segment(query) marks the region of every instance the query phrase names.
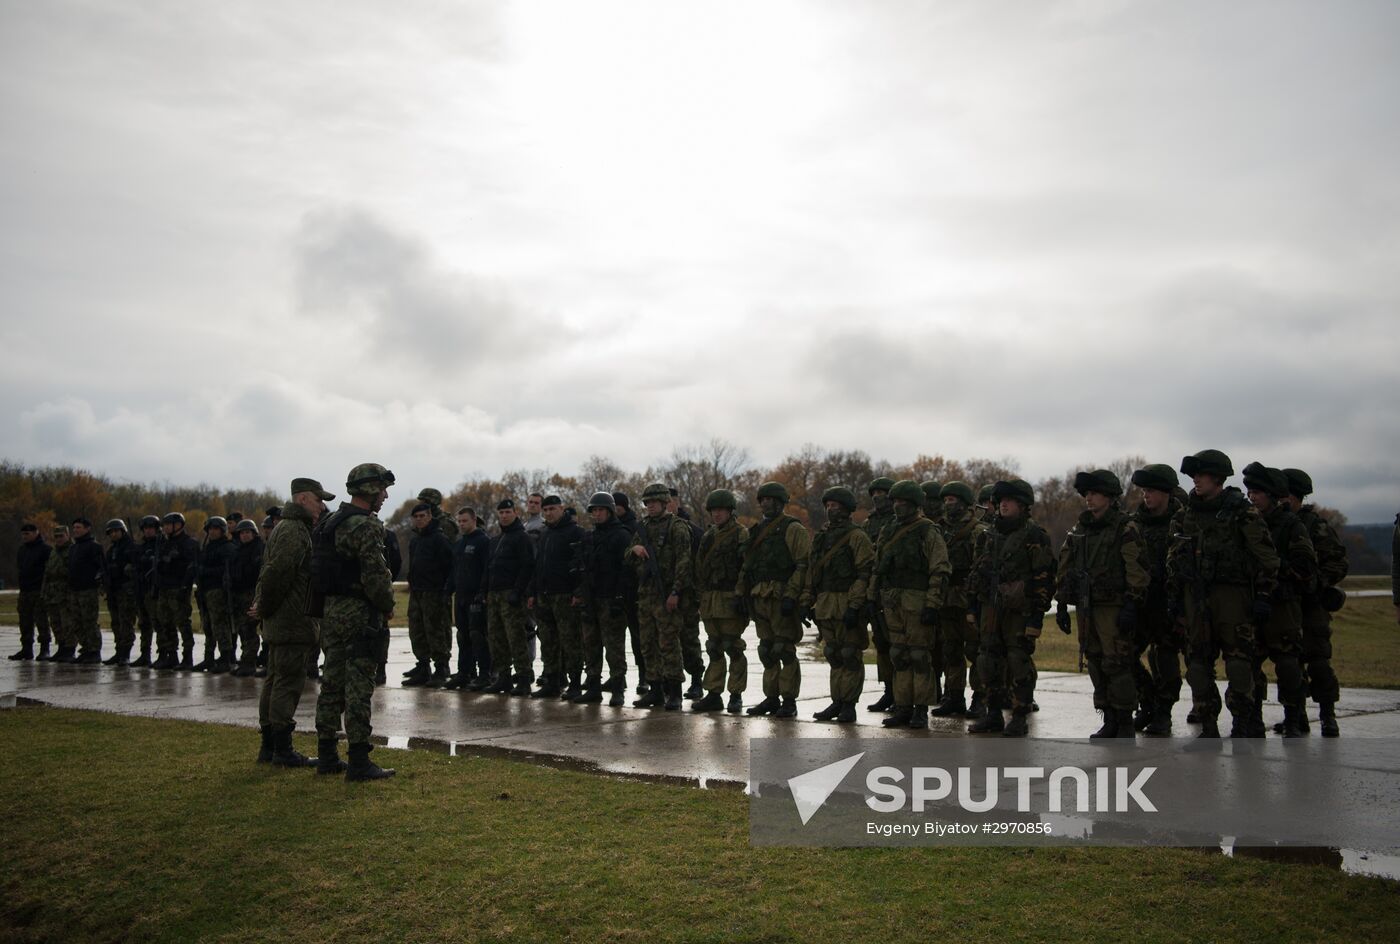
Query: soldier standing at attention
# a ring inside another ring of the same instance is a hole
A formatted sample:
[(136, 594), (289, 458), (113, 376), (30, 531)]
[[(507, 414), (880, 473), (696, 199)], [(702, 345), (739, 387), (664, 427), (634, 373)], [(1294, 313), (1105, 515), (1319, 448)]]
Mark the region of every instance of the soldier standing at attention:
[(1187, 677), (1203, 738), (1219, 738), (1218, 717), (1222, 705), (1213, 670), (1217, 657), (1224, 658), (1227, 683), (1225, 702), (1232, 716), (1232, 735), (1248, 736), (1254, 700), (1255, 625), (1269, 620), (1271, 598), (1280, 562), (1262, 517), (1238, 488), (1224, 484), (1234, 471), (1228, 455), (1210, 448), (1183, 459), (1180, 470), (1195, 483), (1185, 505), (1173, 520), (1168, 559), (1168, 603), (1173, 619), (1184, 623), (1188, 652)]
[(111, 625), (114, 638), (114, 654), (102, 664), (118, 666), (128, 666), (132, 648), (135, 642), (135, 629), (140, 603), (137, 581), (139, 563), (138, 547), (132, 539), (124, 521), (118, 517), (106, 522), (104, 530), (109, 540), (104, 569), (107, 583), (106, 592)]
[(427, 686), (440, 687), (448, 680), (451, 643), (451, 592), (453, 557), (451, 542), (441, 529), (439, 519), (433, 517), (431, 505), (422, 501), (411, 510), (412, 527), (416, 533), (410, 538), (409, 557), (409, 637), (416, 664), (402, 682), (403, 687)]
[[(894, 706), (893, 693), (894, 671), (890, 661), (890, 646), (887, 626), (877, 596), (872, 594), (869, 609), (869, 618), (876, 654), (877, 676), (883, 687), (883, 693), (876, 701), (867, 706), (869, 711), (882, 712), (890, 710)], [(867, 490), (873, 506), (862, 527), (877, 553), (881, 534), (885, 528), (893, 519), (892, 503), (889, 497), (889, 491), (895, 483), (889, 477), (880, 477), (871, 481)]]
[[(192, 670), (194, 637), (191, 619), (192, 609), (191, 596), (199, 552), (198, 544), (186, 533), (184, 515), (178, 512), (169, 512), (161, 519), (165, 539), (161, 542), (157, 573), (159, 608), (158, 626), (161, 634), (161, 656), (154, 668)], [(180, 643), (183, 643), (183, 659), (180, 654)]]
[(76, 657), (75, 625), (72, 621), (71, 610), (71, 593), (68, 576), (68, 560), (72, 547), (69, 528), (59, 525), (52, 529), (53, 548), (45, 563), (42, 596), (55, 639), (56, 648), (50, 661), (57, 663), (72, 663)]
[(851, 489), (838, 486), (827, 490), (821, 495), (828, 523), (813, 537), (804, 590), (798, 605), (803, 612), (811, 611), (823, 644), (823, 653), (829, 667), (831, 704), (813, 715), (818, 720), (852, 724), (856, 718), (856, 704), (862, 693), (865, 672), (863, 654), (869, 645), (865, 617), (875, 556), (873, 545), (865, 531), (851, 522), (850, 517), (857, 507), (857, 498)]
[(324, 595), (323, 606), (312, 605), (312, 616), (320, 613), (321, 647), (326, 657), (316, 709), (318, 741), (335, 741), (343, 715), (350, 759), (345, 774), (347, 781), (377, 780), (394, 775), (394, 771), (380, 768), (370, 760), (371, 705), (378, 654), (386, 618), (392, 616), (394, 605), (392, 582), (384, 556), (384, 527), (376, 516), (394, 482), (394, 474), (377, 463), (362, 463), (351, 470), (345, 486), (351, 500), (320, 520), (312, 534), (312, 588), (315, 595)]
[[(259, 704), (259, 715), (262, 744), (257, 760), (283, 767), (317, 766), (319, 774), (343, 773), (345, 765), (339, 758), (334, 734), (320, 736), (317, 762), (297, 752), (292, 745), (295, 717), (305, 682), (306, 650), (316, 645), (316, 627), (308, 613), (311, 589), (312, 528), (326, 512), (325, 501), (336, 498), (313, 479), (300, 477), (291, 480), (291, 497), (262, 555), (252, 600), (244, 615), (255, 622), (260, 620), (268, 651)], [(245, 641), (243, 670), (257, 653), (256, 641), (250, 649)]]
[[(587, 509), (595, 527), (584, 535), (585, 578), (584, 583), (584, 609), (582, 615), (582, 646), (586, 677), (584, 689), (577, 703), (601, 703), (603, 690), (610, 693), (609, 706), (620, 707), (625, 703), (627, 661), (626, 656), (627, 637), (626, 594), (628, 585), (635, 586), (635, 580), (625, 564), (625, 556), (634, 532), (617, 518), (615, 497), (607, 492), (597, 492), (590, 498)], [(606, 681), (600, 681), (605, 659), (609, 675)]]
[(489, 563), (490, 539), (479, 525), (475, 508), (464, 507), (458, 510), (456, 517), (460, 536), (453, 546), (453, 574), (454, 612), (458, 653), (458, 671), (449, 679), (443, 688), (478, 691), (490, 684), (490, 659), (486, 640), (485, 579)]
[[(1000, 732), (1009, 738), (1027, 735), (1029, 715), (1032, 711), (1037, 674), (1033, 656), (1054, 588), (1055, 562), (1047, 532), (1030, 517), (1035, 498), (1032, 487), (1023, 480), (997, 481), (991, 494), (998, 511), (993, 526), (986, 532), (976, 553), (973, 566), (980, 625), (978, 668), (988, 693), (987, 715), (968, 726), (969, 733)], [(1007, 724), (1002, 713), (1005, 707), (1012, 708), (1012, 720)]]
[(707, 694), (692, 705), (692, 710), (704, 712), (726, 708), (720, 694), (727, 686), (729, 695), (727, 711), (732, 714), (742, 712), (742, 695), (747, 685), (747, 661), (743, 636), (748, 621), (744, 601), (733, 592), (739, 576), (742, 545), (748, 540), (748, 530), (736, 519), (737, 497), (728, 489), (717, 489), (707, 496), (704, 507), (712, 523), (702, 537), (695, 558), (695, 583), (700, 615), (704, 622), (709, 660), (702, 683)]
[[(646, 694), (649, 690), (647, 683), (647, 673), (641, 640), (636, 581), (629, 579), (624, 582), (624, 605), (633, 658), (638, 668), (638, 681), (635, 692), (639, 695)], [(616, 519), (634, 535), (640, 524), (637, 515), (631, 510), (628, 496), (620, 491), (613, 491)]]
[(797, 650), (803, 634), (798, 608), (798, 599), (805, 581), (811, 545), (810, 533), (797, 519), (783, 511), (790, 500), (788, 489), (779, 482), (767, 482), (760, 486), (756, 494), (763, 513), (763, 519), (755, 525), (744, 548), (736, 595), (746, 598), (748, 609), (757, 629), (759, 658), (764, 667), (763, 682), (764, 699), (747, 711), (750, 716), (772, 714), (778, 718), (795, 718), (801, 678)]
[[(1345, 603), (1345, 593), (1338, 587), (1349, 571), (1346, 550), (1332, 525), (1318, 513), (1316, 505), (1303, 503), (1313, 490), (1312, 480), (1305, 471), (1298, 469), (1283, 469), (1289, 484), (1289, 495), (1283, 500), (1307, 529), (1318, 559), (1318, 575), (1316, 591), (1304, 595), (1301, 602), (1303, 634), (1302, 653), (1305, 675), (1311, 696), (1318, 705), (1321, 730), (1324, 737), (1340, 736), (1334, 706), (1339, 698), (1339, 682), (1331, 664), (1331, 613)], [(1305, 734), (1309, 729), (1304, 706), (1300, 698), (1299, 725)], [(1283, 733), (1281, 723), (1275, 730)]]
[(1172, 728), (1171, 713), (1180, 696), (1182, 677), (1181, 673), (1182, 639), (1177, 625), (1168, 612), (1167, 562), (1172, 520), (1183, 506), (1172, 493), (1179, 487), (1176, 471), (1167, 464), (1153, 464), (1134, 471), (1131, 482), (1142, 490), (1142, 504), (1131, 514), (1143, 537), (1146, 554), (1144, 564), (1149, 576), (1148, 592), (1138, 614), (1137, 661), (1146, 649), (1149, 671), (1139, 674), (1138, 699), (1143, 718), (1134, 717), (1134, 728), (1155, 736), (1169, 736)]
[(1288, 480), (1282, 471), (1254, 462), (1245, 467), (1243, 475), (1249, 500), (1263, 517), (1279, 560), (1278, 576), (1269, 603), (1269, 613), (1256, 624), (1256, 651), (1254, 665), (1254, 700), (1248, 736), (1265, 737), (1262, 708), (1267, 695), (1267, 682), (1263, 672), (1263, 664), (1266, 657), (1273, 661), (1278, 688), (1278, 697), (1286, 712), (1281, 733), (1286, 737), (1298, 737), (1305, 733), (1302, 722), (1305, 693), (1300, 657), (1302, 653), (1302, 598), (1314, 593), (1317, 584), (1318, 558), (1305, 526), (1287, 506)]
[(1114, 472), (1102, 469), (1075, 475), (1074, 488), (1084, 499), (1086, 508), (1067, 536), (1059, 557), (1056, 623), (1067, 635), (1070, 631), (1069, 604), (1076, 606), (1080, 645), (1092, 680), (1094, 707), (1102, 713), (1103, 724), (1090, 738), (1134, 738), (1133, 712), (1139, 701), (1133, 665), (1137, 664), (1136, 632), (1151, 579), (1145, 565), (1147, 551), (1136, 522), (1118, 508), (1123, 486)]
[[(681, 642), (683, 669), (691, 677), (691, 683), (684, 693), (685, 699), (698, 700), (704, 693), (702, 678), (705, 671), (704, 656), (699, 636), (700, 620), (698, 593), (684, 595), (682, 602), (683, 611)], [(668, 512), (683, 521), (691, 532), (692, 560), (698, 549), (704, 529), (693, 521), (687, 509), (681, 504), (677, 488), (669, 486)]]
[(228, 567), (237, 551), (227, 534), (228, 524), (225, 518), (215, 515), (205, 523), (206, 541), (199, 559), (199, 586), (203, 599), (205, 658), (195, 669), (217, 674), (228, 671), (233, 632), (233, 614), (230, 601)]
[(584, 533), (582, 528), (566, 513), (560, 496), (551, 494), (543, 499), (542, 507), (545, 526), (536, 543), (536, 559), (527, 605), (535, 617), (539, 633), (542, 667), (539, 689), (531, 693), (531, 697), (563, 697), (570, 700), (581, 695), (581, 675), (583, 667), (580, 634), (580, 616), (576, 601), (581, 601), (581, 574), (576, 566)]
[(159, 633), (158, 606), (158, 583), (157, 576), (162, 539), (160, 519), (153, 515), (146, 515), (140, 520), (141, 542), (137, 549), (138, 553), (136, 582), (141, 601), (140, 614), (141, 653), (139, 658), (130, 664), (134, 667), (152, 667), (152, 640)]
[(261, 571), (265, 546), (252, 519), (244, 518), (233, 526), (233, 534), (237, 543), (234, 557), (229, 566), (229, 581), (231, 605), (235, 631), (239, 638), (239, 659), (233, 674), (240, 677), (252, 677), (255, 673), (260, 641), (257, 619), (251, 615), (258, 578)]
[(484, 692), (528, 697), (534, 677), (525, 620), (526, 594), (534, 569), (534, 545), (516, 514), (515, 503), (511, 498), (498, 502), (497, 511), (500, 529), (491, 547), (487, 587), (488, 638), (492, 665), (496, 673), (495, 681)]
[[(940, 488), (940, 499), (944, 509), (941, 530), (948, 552), (951, 571), (938, 626), (945, 682), (942, 700), (928, 712), (933, 716), (959, 716), (980, 717), (985, 709), (985, 691), (979, 675), (975, 670), (978, 646), (978, 627), (971, 611), (972, 598), (970, 585), (974, 548), (988, 528), (976, 512), (973, 493), (968, 485), (959, 481), (951, 481)], [(969, 711), (964, 694), (970, 673), (973, 711)]]
[(683, 669), (680, 648), (683, 594), (694, 591), (691, 579), (691, 533), (687, 524), (667, 511), (669, 493), (665, 484), (653, 483), (645, 488), (642, 497), (646, 515), (633, 535), (626, 557), (636, 573), (642, 642), (650, 678), (648, 693), (633, 703), (635, 707), (664, 707), (667, 711), (681, 708)]
[[(104, 577), (104, 553), (91, 534), (91, 522), (82, 516), (71, 522), (74, 541), (68, 560), (71, 613), (76, 632), (76, 640), (81, 646), (81, 652), (73, 661), (78, 664), (100, 664), (102, 643), (99, 620), (99, 599)], [(70, 639), (75, 637), (70, 631)]]
[(17, 568), (19, 585), (18, 616), (21, 632), (21, 649), (10, 657), (10, 661), (31, 660), (36, 658), (34, 647), (36, 626), (40, 648), (37, 657), (39, 661), (49, 661), (51, 637), (49, 623), (43, 599), (43, 591), (45, 567), (52, 549), (43, 539), (36, 525), (27, 521), (20, 527), (21, 543), (17, 553)]

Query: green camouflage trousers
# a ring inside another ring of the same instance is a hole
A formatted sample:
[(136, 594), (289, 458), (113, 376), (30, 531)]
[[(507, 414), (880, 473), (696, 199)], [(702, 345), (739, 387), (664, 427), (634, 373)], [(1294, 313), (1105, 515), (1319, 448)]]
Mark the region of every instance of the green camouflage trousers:
[(258, 620), (248, 615), (248, 610), (252, 604), (255, 594), (254, 590), (232, 592), (231, 603), (234, 627), (239, 640), (239, 666), (251, 668), (255, 666), (260, 644)]
[(513, 671), (517, 681), (533, 681), (533, 665), (531, 660), (523, 606), (513, 606), (508, 602), (507, 591), (495, 591), (487, 594), (488, 644), (494, 669), (499, 674)]
[(990, 706), (1000, 709), (1008, 707), (1029, 710), (1038, 676), (1033, 657), (1036, 644), (1035, 638), (1026, 634), (1026, 614), (1021, 608), (982, 606), (982, 619), (977, 666)]
[(1254, 698), (1262, 703), (1267, 697), (1267, 681), (1262, 668), (1266, 658), (1274, 663), (1279, 702), (1286, 705), (1298, 704), (1304, 701), (1306, 694), (1300, 659), (1303, 649), (1302, 612), (1300, 602), (1295, 599), (1274, 602), (1269, 620), (1256, 633), (1257, 650), (1254, 665)]
[(1306, 600), (1302, 607), (1302, 626), (1303, 630), (1302, 653), (1306, 682), (1311, 698), (1320, 705), (1333, 705), (1339, 698), (1339, 681), (1331, 664), (1332, 650), (1331, 614), (1318, 601)]
[[(1169, 618), (1164, 604), (1141, 606), (1138, 612), (1139, 625), (1137, 635), (1134, 671), (1137, 681), (1139, 705), (1170, 709), (1179, 699), (1182, 682), (1181, 659), (1183, 640)], [(1148, 669), (1141, 668), (1141, 656), (1146, 653)]]
[(125, 581), (107, 598), (116, 653), (123, 656), (128, 655), (135, 643), (136, 626), (139, 615), (140, 601), (134, 585), (131, 581)]
[(763, 680), (763, 691), (765, 698), (775, 697), (796, 698), (799, 694), (801, 681), (797, 647), (803, 636), (803, 630), (797, 612), (785, 617), (781, 612), (781, 599), (777, 596), (750, 596), (749, 601), (749, 612), (756, 628), (759, 641), (757, 647), (759, 658), (764, 667)]
[[(382, 616), (362, 600), (344, 596), (327, 597), (320, 625), (320, 646), (325, 656), (316, 708), (316, 727), (319, 738), (334, 738), (340, 730), (342, 715), (348, 744), (368, 744), (371, 733), (371, 704), (383, 624)], [(304, 649), (300, 654), (304, 664), (311, 657)]]
[[(978, 628), (968, 611), (961, 607), (942, 607), (939, 616), (939, 638), (945, 695), (954, 698), (964, 698), (964, 691), (971, 674), (971, 686), (974, 696), (984, 691), (979, 674), (975, 670), (978, 647)], [(974, 669), (969, 673), (969, 666)]]
[(193, 637), (191, 596), (189, 589), (175, 588), (164, 588), (159, 591), (157, 613), (157, 628), (158, 648), (160, 652), (175, 657), (180, 655), (178, 642), (184, 639), (186, 655), (191, 655)]
[(887, 685), (892, 684), (894, 673), (894, 669), (890, 657), (890, 642), (886, 618), (880, 606), (877, 602), (874, 607), (874, 617), (871, 622), (872, 638), (876, 653), (877, 677), (880, 682)]
[(679, 607), (674, 612), (667, 609), (665, 598), (648, 588), (640, 591), (638, 605), (641, 629), (642, 654), (651, 684), (658, 684), (663, 681), (680, 681), (684, 678), (680, 648), (680, 634), (684, 615)]
[(746, 691), (748, 662), (745, 654), (746, 644), (743, 635), (748, 620), (736, 617), (730, 618), (713, 617), (705, 620), (706, 643), (705, 647), (709, 660), (704, 675), (704, 688), (707, 693), (717, 693), (725, 689), (733, 695)]
[(866, 627), (861, 625), (848, 630), (842, 618), (830, 619), (817, 619), (817, 624), (823, 655), (829, 666), (830, 696), (833, 701), (853, 703), (859, 699), (862, 693), (865, 674), (863, 654), (869, 645)]
[(74, 623), (74, 632), (70, 634), (70, 638), (75, 638), (83, 652), (100, 652), (102, 643), (99, 619), (99, 603), (100, 591), (94, 588), (72, 592), (70, 596), (71, 604), (70, 610)]
[[(299, 704), (306, 678), (307, 645), (271, 645), (268, 651), (266, 670), (259, 702), (259, 725), (279, 727), (293, 723), (296, 710)], [(257, 648), (255, 643), (253, 650), (255, 659)], [(319, 702), (318, 698), (318, 731), (319, 727)], [(368, 716), (364, 722), (368, 726)]]
[(625, 609), (620, 602), (615, 604), (606, 603), (595, 605), (584, 612), (581, 621), (581, 647), (585, 673), (589, 679), (600, 678), (605, 655), (609, 678), (625, 680), (627, 669), (626, 649), (627, 639), (627, 621)]
[(211, 588), (204, 593), (204, 608), (201, 613), (205, 645), (205, 658), (212, 661), (216, 658), (216, 650), (219, 657), (227, 657), (231, 652), (233, 633), (233, 617), (229, 593), (221, 588)]
[(1137, 664), (1134, 639), (1121, 633), (1116, 625), (1120, 608), (1116, 604), (1076, 608), (1079, 644), (1083, 652), (1093, 688), (1093, 704), (1098, 711), (1107, 708), (1124, 711), (1134, 711), (1138, 702), (1137, 687), (1133, 667)]
[(418, 662), (427, 664), (430, 660), (439, 665), (446, 666), (450, 657), (452, 629), (451, 595), (444, 591), (411, 589), (409, 595), (408, 616), (410, 645), (415, 658)]
[(51, 637), (48, 613), (39, 593), (35, 591), (20, 591), (18, 598), (18, 617), (20, 625), (22, 646), (26, 649), (33, 648), (37, 628), (38, 642), (42, 649), (46, 650), (50, 647)]
[(159, 598), (154, 588), (145, 591), (141, 613), (141, 643), (143, 654), (149, 653), (153, 638), (157, 638), (159, 633)]
[(921, 608), (911, 608), (903, 605), (905, 598), (917, 596), (901, 590), (884, 590), (881, 594), (890, 643), (890, 658), (894, 670), (893, 685), (893, 698), (896, 705), (901, 707), (926, 706), (936, 702), (939, 694), (933, 658), (936, 639), (936, 626), (925, 626), (920, 620)]
[(59, 649), (68, 648), (76, 648), (76, 637), (73, 633), (76, 624), (71, 622), (66, 627), (64, 623), (70, 620), (71, 601), (68, 592), (58, 595), (50, 595), (43, 603), (56, 645)]
[(566, 675), (571, 678), (579, 679), (584, 664), (581, 635), (581, 612), (571, 605), (571, 593), (550, 593), (536, 597), (533, 611), (536, 621), (544, 674), (558, 678)]
[(683, 612), (680, 636), (682, 662), (685, 673), (697, 678), (705, 672), (705, 666), (700, 637), (700, 622), (698, 596), (693, 591), (688, 591), (682, 595), (679, 611)]
[(1192, 692), (1193, 706), (1200, 716), (1214, 718), (1220, 714), (1221, 701), (1215, 678), (1216, 657), (1223, 657), (1227, 680), (1226, 701), (1232, 716), (1248, 717), (1252, 710), (1254, 698), (1253, 664), (1255, 651), (1255, 630), (1252, 621), (1252, 594), (1248, 586), (1221, 584), (1208, 587), (1204, 606), (1200, 605), (1191, 589), (1186, 592), (1185, 610), (1188, 615), (1188, 653), (1187, 678)]

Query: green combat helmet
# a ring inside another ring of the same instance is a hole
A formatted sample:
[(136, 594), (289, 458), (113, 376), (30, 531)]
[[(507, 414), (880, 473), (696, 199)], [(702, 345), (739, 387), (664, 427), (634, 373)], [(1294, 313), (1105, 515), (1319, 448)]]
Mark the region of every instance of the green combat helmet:
[(592, 495), (587, 506), (587, 510), (591, 511), (595, 508), (602, 508), (615, 513), (616, 509), (616, 503), (612, 494), (608, 492), (597, 492)]
[(919, 485), (911, 480), (900, 480), (892, 485), (889, 494), (890, 500), (903, 500), (921, 508), (925, 500), (925, 494)]
[(999, 502), (1004, 498), (1013, 498), (1029, 509), (1034, 503), (1034, 494), (1032, 486), (1026, 481), (1018, 479), (1007, 481), (999, 481), (992, 486), (992, 498), (993, 502)]
[(443, 500), (443, 496), (439, 489), (432, 488), (424, 488), (418, 493), (417, 498), (418, 502), (429, 504), (436, 508), (441, 506)]
[(1091, 491), (1097, 492), (1112, 498), (1120, 497), (1123, 492), (1121, 482), (1114, 472), (1104, 469), (1100, 469), (1087, 472), (1080, 472), (1076, 474), (1073, 485), (1076, 491), (1082, 496)]
[(1230, 458), (1220, 450), (1210, 449), (1205, 449), (1193, 455), (1184, 457), (1180, 467), (1181, 473), (1191, 477), (1200, 474), (1209, 474), (1217, 476), (1223, 480), (1233, 475), (1234, 471)]
[(1300, 499), (1304, 499), (1314, 491), (1313, 483), (1310, 476), (1304, 471), (1296, 468), (1286, 468), (1282, 470), (1288, 482), (1289, 492)]
[(833, 501), (839, 503), (849, 511), (855, 511), (858, 503), (855, 495), (851, 489), (843, 486), (838, 486), (826, 489), (821, 498), (823, 504), (829, 501)]
[(920, 484), (921, 491), (924, 493), (926, 504), (932, 506), (938, 503), (941, 491), (941, 483), (930, 480)]
[(993, 484), (988, 484), (981, 487), (977, 495), (977, 504), (981, 505), (986, 503), (992, 501), (995, 488)]
[(1247, 490), (1263, 491), (1277, 499), (1285, 498), (1289, 493), (1289, 486), (1287, 478), (1281, 470), (1265, 466), (1261, 463), (1256, 461), (1246, 465), (1242, 472), (1244, 483)]
[(733, 492), (727, 489), (716, 489), (709, 493), (705, 501), (704, 507), (706, 511), (717, 509), (726, 509), (733, 511), (737, 509), (737, 499)]
[(668, 502), (670, 497), (670, 490), (666, 485), (659, 483), (651, 483), (643, 491), (641, 497), (643, 504), (651, 500), (658, 500), (664, 503)]
[(1166, 464), (1151, 464), (1134, 471), (1131, 480), (1132, 484), (1141, 488), (1147, 488), (1170, 493), (1179, 487), (1179, 479), (1176, 471)]
[(975, 497), (970, 487), (966, 483), (954, 480), (944, 484), (940, 490), (939, 495), (940, 499), (951, 496), (958, 499), (967, 506), (974, 504)]
[(769, 481), (761, 485), (757, 491), (756, 497), (759, 499), (769, 498), (776, 499), (786, 504), (790, 501), (790, 494), (787, 488), (779, 482)]
[(888, 493), (893, 487), (895, 483), (891, 478), (885, 477), (879, 477), (870, 482), (867, 491), (868, 495), (873, 495), (874, 491), (880, 490)]
[(379, 491), (395, 484), (394, 473), (377, 463), (361, 463), (353, 468), (347, 477), (346, 490), (351, 495), (371, 498), (378, 495)]

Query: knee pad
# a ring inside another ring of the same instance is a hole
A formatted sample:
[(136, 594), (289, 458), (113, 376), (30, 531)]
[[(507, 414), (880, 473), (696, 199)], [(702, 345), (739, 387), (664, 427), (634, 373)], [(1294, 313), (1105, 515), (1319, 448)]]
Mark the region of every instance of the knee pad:
[(907, 646), (899, 645), (892, 645), (890, 649), (890, 656), (891, 662), (894, 668), (899, 671), (904, 671), (911, 668), (911, 655), (910, 650)]
[(846, 646), (839, 650), (840, 663), (843, 668), (850, 671), (859, 671), (863, 672), (863, 650), (857, 648), (853, 646)]
[(706, 653), (712, 658), (717, 657), (725, 651), (723, 642), (718, 636), (711, 636), (706, 639), (705, 646)]
[(840, 649), (836, 645), (828, 643), (824, 645), (823, 653), (826, 660), (832, 667), (838, 666), (841, 661)]
[(746, 642), (742, 636), (727, 636), (723, 638), (724, 650), (732, 657), (742, 657), (746, 650)]
[(767, 666), (775, 660), (773, 640), (759, 640), (757, 647), (758, 655), (761, 663)]

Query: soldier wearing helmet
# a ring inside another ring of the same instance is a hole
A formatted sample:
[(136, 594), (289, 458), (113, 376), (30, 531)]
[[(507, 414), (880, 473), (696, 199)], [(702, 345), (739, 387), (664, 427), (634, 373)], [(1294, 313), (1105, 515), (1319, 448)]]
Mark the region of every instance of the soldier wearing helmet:
[(772, 715), (778, 718), (795, 718), (801, 679), (797, 650), (804, 631), (797, 604), (805, 581), (811, 546), (810, 532), (794, 517), (784, 512), (791, 498), (786, 487), (778, 482), (766, 482), (758, 488), (757, 495), (763, 514), (745, 542), (736, 594), (744, 598), (758, 634), (758, 654), (763, 666), (763, 700), (748, 709), (748, 715)]
[[(578, 703), (601, 703), (603, 691), (609, 693), (609, 706), (619, 707), (625, 703), (627, 664), (627, 609), (628, 587), (636, 585), (625, 563), (626, 552), (634, 532), (618, 518), (616, 498), (611, 493), (600, 491), (591, 496), (586, 507), (594, 526), (583, 538), (583, 584), (582, 641), (585, 681)], [(605, 660), (608, 673), (606, 681), (601, 676)]]
[[(193, 670), (194, 633), (191, 619), (192, 611), (191, 596), (199, 553), (198, 544), (185, 530), (185, 518), (180, 512), (169, 512), (162, 519), (163, 541), (159, 544), (160, 552), (156, 573), (158, 600), (158, 656), (153, 668)], [(179, 650), (183, 644), (183, 658)]]
[(813, 539), (800, 607), (815, 620), (829, 670), (830, 705), (814, 714), (817, 720), (852, 724), (856, 719), (856, 704), (863, 690), (864, 672), (863, 654), (868, 645), (865, 613), (875, 555), (873, 544), (863, 529), (849, 520), (858, 505), (855, 493), (844, 485), (826, 489), (821, 498), (828, 521)]
[(114, 641), (114, 653), (103, 664), (118, 666), (129, 665), (131, 651), (135, 643), (136, 627), (140, 606), (140, 595), (138, 585), (138, 564), (139, 550), (122, 518), (113, 518), (103, 527), (108, 540), (105, 558), (106, 595)]
[[(1167, 464), (1150, 464), (1134, 471), (1130, 482), (1141, 490), (1142, 502), (1131, 515), (1143, 536), (1145, 552), (1144, 564), (1149, 576), (1149, 585), (1145, 600), (1139, 608), (1135, 661), (1137, 677), (1139, 712), (1134, 718), (1134, 728), (1154, 736), (1170, 736), (1172, 725), (1172, 709), (1179, 699), (1182, 682), (1182, 639), (1168, 612), (1167, 561), (1172, 519), (1183, 507), (1174, 494), (1179, 488), (1178, 472)], [(1147, 658), (1148, 670), (1142, 670), (1140, 664), (1144, 652)]]
[(221, 516), (211, 516), (205, 523), (206, 540), (200, 554), (198, 573), (199, 593), (203, 601), (201, 613), (205, 640), (204, 660), (195, 666), (195, 670), (218, 674), (230, 671), (233, 666), (233, 651), (234, 620), (230, 590), (229, 567), (236, 554), (236, 548), (229, 536), (228, 520)]
[[(932, 716), (966, 716), (975, 720), (985, 714), (985, 689), (975, 669), (978, 649), (978, 627), (971, 611), (972, 599), (970, 585), (974, 550), (989, 527), (983, 521), (971, 488), (961, 481), (950, 481), (940, 488), (940, 499), (943, 509), (941, 529), (949, 555), (950, 577), (939, 619), (938, 632), (944, 683), (942, 700), (928, 712)], [(972, 695), (971, 705), (966, 701), (965, 688), (970, 680)]]
[(233, 526), (235, 553), (229, 565), (229, 582), (230, 606), (240, 654), (233, 674), (240, 677), (250, 677), (256, 674), (256, 663), (260, 642), (257, 619), (250, 614), (263, 558), (264, 544), (252, 519), (244, 518)]
[[(706, 694), (692, 705), (693, 710), (703, 712), (724, 709), (736, 714), (742, 711), (742, 697), (747, 685), (747, 662), (743, 634), (748, 622), (744, 601), (735, 594), (741, 559), (741, 548), (748, 539), (748, 530), (736, 520), (737, 498), (729, 489), (716, 489), (707, 496), (704, 507), (712, 523), (702, 536), (694, 564), (696, 592), (706, 635), (705, 649), (710, 658), (702, 681)], [(727, 707), (721, 696), (727, 686), (729, 695)]]
[(145, 515), (139, 521), (140, 542), (136, 549), (135, 574), (133, 579), (139, 602), (140, 656), (129, 664), (133, 667), (150, 667), (152, 663), (152, 643), (158, 632), (158, 590), (156, 577), (162, 539), (160, 518), (154, 515)]
[[(870, 711), (881, 712), (890, 710), (894, 706), (893, 689), (894, 670), (890, 660), (890, 647), (887, 623), (876, 595), (872, 593), (867, 615), (871, 628), (876, 655), (877, 677), (883, 687), (882, 695), (867, 707)], [(893, 505), (888, 493), (895, 483), (890, 477), (879, 477), (869, 483), (867, 490), (872, 502), (872, 508), (862, 526), (873, 547), (878, 548), (881, 534), (893, 519)]]
[(653, 483), (643, 491), (642, 500), (646, 514), (633, 536), (626, 558), (636, 573), (642, 641), (649, 678), (649, 692), (633, 703), (635, 707), (664, 707), (667, 711), (681, 708), (683, 671), (680, 637), (683, 617), (682, 596), (693, 592), (691, 534), (687, 523), (668, 512), (669, 489), (663, 484)]

